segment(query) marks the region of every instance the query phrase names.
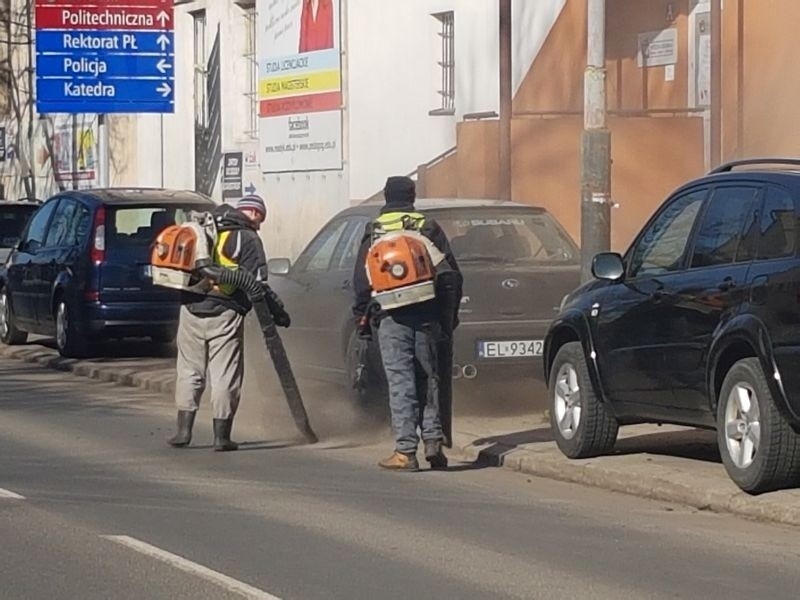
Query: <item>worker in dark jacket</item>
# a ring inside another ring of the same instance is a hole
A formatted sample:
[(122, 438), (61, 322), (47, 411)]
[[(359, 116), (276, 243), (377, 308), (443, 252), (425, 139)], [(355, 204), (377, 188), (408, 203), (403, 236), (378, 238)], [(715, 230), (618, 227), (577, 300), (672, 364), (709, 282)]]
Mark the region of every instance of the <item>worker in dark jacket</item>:
[[(175, 389), (176, 404), (178, 409), (177, 434), (167, 442), (174, 447), (189, 446), (194, 421), (201, 397), (208, 383), (211, 389), (210, 398), (213, 407), (214, 449), (218, 451), (238, 450), (238, 445), (230, 439), (233, 420), (239, 404), (243, 379), (243, 327), (245, 315), (253, 308), (245, 291), (226, 285), (216, 285), (204, 295), (184, 293), (177, 337), (177, 379)], [(213, 251), (213, 262), (229, 269), (245, 269), (265, 284), (267, 277), (267, 261), (258, 231), (267, 216), (264, 200), (257, 196), (248, 196), (239, 201), (236, 208), (226, 205), (219, 206), (212, 212), (219, 233)]]
[[(360, 249), (353, 278), (356, 296), (353, 311), (363, 336), (375, 327), (389, 389), (392, 426), (395, 438), (395, 452), (378, 466), (394, 470), (415, 471), (419, 469), (417, 456), (420, 428), (426, 459), (433, 469), (447, 468), (447, 459), (443, 452), (444, 436), (440, 409), (439, 378), (451, 376), (451, 372), (439, 373), (437, 346), (445, 336), (451, 335), (457, 323), (457, 313), (461, 290), (459, 268), (450, 248), (448, 239), (439, 224), (415, 210), (415, 184), (409, 177), (389, 177), (384, 188), (385, 204), (377, 220), (369, 225)], [(383, 311), (374, 301), (366, 266), (366, 260), (376, 226), (385, 231), (402, 228), (411, 222), (416, 231), (426, 237), (444, 257), (436, 268), (437, 294), (435, 299)], [(440, 293), (438, 282), (448, 280), (446, 275), (456, 275), (459, 282), (452, 292)]]

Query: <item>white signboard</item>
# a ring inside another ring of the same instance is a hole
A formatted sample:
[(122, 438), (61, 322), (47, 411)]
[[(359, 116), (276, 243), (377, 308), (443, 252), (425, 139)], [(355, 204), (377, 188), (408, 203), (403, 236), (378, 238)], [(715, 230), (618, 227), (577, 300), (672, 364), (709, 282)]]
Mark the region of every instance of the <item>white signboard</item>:
[(257, 11), (259, 79), (260, 162), (263, 173), (329, 170), (341, 170), (343, 165), (342, 142), (342, 94), (340, 40), (340, 0), (258, 0)]
[(637, 62), (639, 67), (651, 67), (673, 65), (677, 64), (678, 60), (678, 30), (673, 28), (660, 31), (650, 32), (639, 34), (638, 41)]

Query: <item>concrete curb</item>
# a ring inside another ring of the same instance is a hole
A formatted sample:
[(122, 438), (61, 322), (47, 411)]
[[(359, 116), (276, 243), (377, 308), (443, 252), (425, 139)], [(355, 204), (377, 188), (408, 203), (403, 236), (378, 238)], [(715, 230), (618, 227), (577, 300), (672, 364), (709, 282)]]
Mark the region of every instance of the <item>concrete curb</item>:
[(126, 368), (108, 364), (99, 364), (77, 359), (68, 359), (60, 357), (51, 350), (45, 348), (28, 346), (12, 347), (0, 346), (0, 357), (18, 360), (73, 374), (94, 380), (166, 394), (174, 394), (174, 375), (157, 374), (153, 375), (130, 367)]
[(754, 520), (794, 526), (800, 526), (800, 506), (793, 506), (771, 500), (769, 495), (754, 497), (739, 491), (711, 490), (666, 478), (657, 474), (650, 476), (613, 468), (593, 460), (572, 461), (563, 456), (529, 451), (523, 448), (493, 444), (490, 448), (481, 447), (480, 437), (458, 433), (453, 450), (468, 460), (504, 468), (533, 476), (596, 487), (649, 499), (691, 506), (697, 509), (731, 514)]
[[(645, 498), (690, 506), (697, 509), (731, 514), (755, 520), (785, 525), (800, 526), (800, 503), (775, 502), (769, 494), (755, 498), (736, 490), (732, 484), (728, 488), (718, 489), (705, 486), (691, 477), (670, 477), (671, 471), (656, 466), (644, 473), (639, 469), (634, 472), (626, 468), (627, 463), (615, 457), (575, 461), (568, 460), (556, 451), (532, 451), (522, 447), (494, 442), (488, 445), (484, 437), (456, 431), (456, 439), (452, 453), (464, 460), (507, 469), (534, 476), (595, 487)], [(63, 358), (50, 349), (34, 346), (7, 347), (0, 345), (0, 357), (19, 360), (99, 381), (166, 394), (174, 393), (174, 374), (160, 372), (143, 372), (135, 368)]]

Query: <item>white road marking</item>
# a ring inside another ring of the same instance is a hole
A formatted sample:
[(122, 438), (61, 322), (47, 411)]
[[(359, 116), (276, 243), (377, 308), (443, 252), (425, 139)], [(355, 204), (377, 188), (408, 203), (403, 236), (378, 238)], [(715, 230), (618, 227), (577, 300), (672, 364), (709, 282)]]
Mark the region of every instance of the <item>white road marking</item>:
[(122, 535), (102, 535), (100, 537), (120, 544), (152, 558), (159, 560), (181, 570), (209, 581), (232, 592), (240, 594), (244, 597), (259, 600), (280, 600), (280, 598), (263, 591), (213, 570), (161, 549), (131, 537)]
[(0, 488), (0, 498), (7, 499), (25, 500), (26, 498), (23, 496), (2, 488)]

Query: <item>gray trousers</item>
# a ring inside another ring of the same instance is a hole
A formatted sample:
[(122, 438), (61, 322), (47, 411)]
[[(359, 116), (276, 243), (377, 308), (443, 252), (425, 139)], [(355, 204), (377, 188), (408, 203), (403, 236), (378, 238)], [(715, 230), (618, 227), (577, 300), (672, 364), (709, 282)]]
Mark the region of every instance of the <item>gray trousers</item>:
[(181, 307), (177, 338), (177, 379), (175, 389), (176, 403), (178, 410), (196, 411), (207, 384), (210, 384), (214, 419), (226, 419), (235, 415), (240, 400), (243, 378), (243, 327), (244, 317), (232, 310), (226, 310), (221, 316), (201, 317), (193, 315), (186, 307)]
[(436, 344), (439, 337), (439, 325), (435, 323), (398, 323), (390, 315), (381, 321), (378, 331), (378, 338), (389, 390), (392, 424), (397, 452), (415, 453), (419, 442), (418, 427), (421, 431), (423, 440), (441, 440), (443, 436), (439, 408), (437, 360)]

